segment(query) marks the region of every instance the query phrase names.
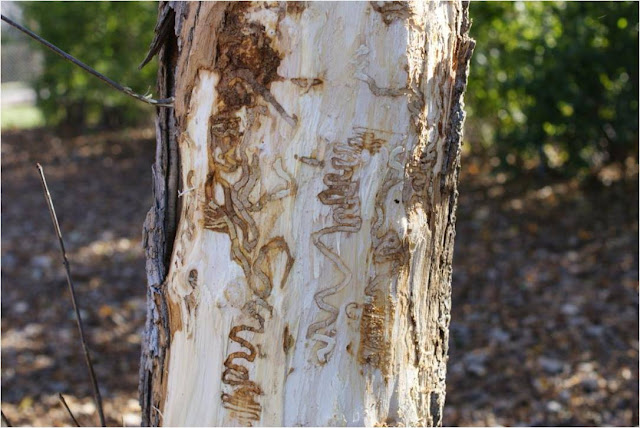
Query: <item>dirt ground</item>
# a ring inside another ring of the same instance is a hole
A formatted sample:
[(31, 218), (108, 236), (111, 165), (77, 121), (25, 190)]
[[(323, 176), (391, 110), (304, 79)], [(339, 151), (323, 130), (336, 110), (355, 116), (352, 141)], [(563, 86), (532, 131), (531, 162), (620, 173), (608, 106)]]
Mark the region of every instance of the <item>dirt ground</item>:
[[(538, 178), (507, 180), (505, 176), (488, 174), (479, 158), (465, 158), (461, 180), (453, 280), (453, 302), (445, 425), (638, 425), (638, 172), (620, 180), (613, 171), (603, 184), (578, 185), (574, 180), (552, 181)], [(151, 167), (154, 151), (153, 128), (62, 138), (44, 130), (2, 133), (2, 304), (2, 409), (14, 425), (70, 425), (70, 420), (58, 402), (57, 394), (62, 391), (81, 424), (94, 425), (98, 423), (55, 237), (34, 164), (43, 164), (58, 213), (110, 426), (139, 425), (137, 385), (141, 333), (145, 314), (144, 256), (141, 247), (141, 226), (151, 202)]]

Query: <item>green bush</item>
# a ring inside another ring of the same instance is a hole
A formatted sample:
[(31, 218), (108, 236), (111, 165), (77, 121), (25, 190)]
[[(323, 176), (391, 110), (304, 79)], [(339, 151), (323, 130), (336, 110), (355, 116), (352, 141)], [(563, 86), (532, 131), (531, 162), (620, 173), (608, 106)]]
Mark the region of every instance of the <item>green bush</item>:
[[(135, 92), (155, 91), (156, 72), (157, 68), (155, 61), (140, 71), (136, 68), (145, 55), (152, 38), (157, 12), (157, 2), (22, 2), (25, 24), (44, 38), (113, 80), (132, 88)], [(44, 71), (34, 84), (37, 94), (37, 102), (49, 125), (65, 125), (75, 129), (102, 126), (115, 127), (135, 124), (153, 114), (153, 108), (109, 88), (106, 84), (38, 44), (34, 48), (44, 50)]]
[(546, 169), (566, 174), (591, 171), (608, 162), (624, 160), (628, 155), (638, 156), (638, 2), (607, 3), (603, 2), (472, 2), (470, 12), (473, 22), (471, 33), (478, 43), (473, 57), (466, 100), (469, 112), (468, 138), (476, 148), (481, 147), (498, 156), (503, 166), (520, 168), (524, 165), (538, 164)]

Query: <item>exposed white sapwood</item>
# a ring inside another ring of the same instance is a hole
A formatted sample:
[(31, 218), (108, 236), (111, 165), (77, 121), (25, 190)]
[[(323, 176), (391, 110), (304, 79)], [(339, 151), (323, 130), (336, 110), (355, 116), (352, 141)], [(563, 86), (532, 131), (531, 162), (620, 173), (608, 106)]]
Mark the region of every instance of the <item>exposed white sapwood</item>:
[(158, 114), (159, 144), (155, 175), (156, 203), (145, 224), (150, 291), (148, 318), (141, 372), (141, 394), (144, 422), (157, 425), (440, 425), (444, 400), (450, 309), (450, 288), (464, 88), (473, 43), (468, 37), (467, 7), (458, 2), (414, 2), (168, 3), (161, 6), (158, 28), (173, 28), (160, 52), (162, 85), (175, 96), (175, 112)]

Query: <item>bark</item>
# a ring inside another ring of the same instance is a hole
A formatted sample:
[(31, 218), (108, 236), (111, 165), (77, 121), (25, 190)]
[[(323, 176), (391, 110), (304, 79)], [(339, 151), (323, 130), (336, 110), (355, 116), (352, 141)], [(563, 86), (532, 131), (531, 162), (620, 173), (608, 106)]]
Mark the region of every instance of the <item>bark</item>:
[(144, 425), (438, 425), (442, 423), (450, 314), (450, 291), (461, 133), (464, 117), (462, 97), (474, 42), (468, 38), (467, 5), (456, 2), (360, 2), (200, 3), (162, 2), (150, 55), (159, 54), (160, 97), (175, 96), (174, 109), (158, 109), (156, 162), (153, 168), (155, 202), (144, 226), (148, 282), (148, 312), (141, 364), (140, 393)]

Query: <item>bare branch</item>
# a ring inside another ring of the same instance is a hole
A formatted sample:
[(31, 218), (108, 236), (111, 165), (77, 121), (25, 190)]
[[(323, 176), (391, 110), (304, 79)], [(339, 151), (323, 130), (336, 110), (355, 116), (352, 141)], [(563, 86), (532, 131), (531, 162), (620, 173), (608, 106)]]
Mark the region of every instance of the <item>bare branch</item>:
[(128, 95), (133, 98), (148, 104), (154, 105), (160, 107), (173, 107), (173, 97), (169, 98), (156, 100), (146, 96), (135, 93), (132, 89), (121, 85), (105, 76), (59, 48), (31, 31), (1, 14), (1, 19), (20, 31), (26, 34), (66, 60), (76, 65), (104, 82), (113, 88)]
[(77, 324), (84, 353), (93, 389), (94, 397), (100, 418), (101, 426), (106, 426), (101, 397), (88, 346), (85, 338), (81, 315), (77, 304), (74, 287), (72, 282), (70, 269), (60, 228), (55, 210), (49, 190), (46, 181), (42, 167), (38, 162), (37, 167), (43, 188), (44, 194), (59, 243), (64, 266), (65, 266), (67, 282), (76, 317)]
[(67, 411), (69, 415), (73, 421), (75, 426), (78, 427), (80, 427), (80, 425), (67, 404), (66, 401), (61, 393), (59, 393), (59, 399)]
[(165, 42), (167, 37), (171, 34), (175, 20), (175, 11), (170, 7), (161, 7), (160, 12), (154, 32), (154, 37), (152, 41), (147, 55), (137, 69), (142, 69), (156, 55)]

